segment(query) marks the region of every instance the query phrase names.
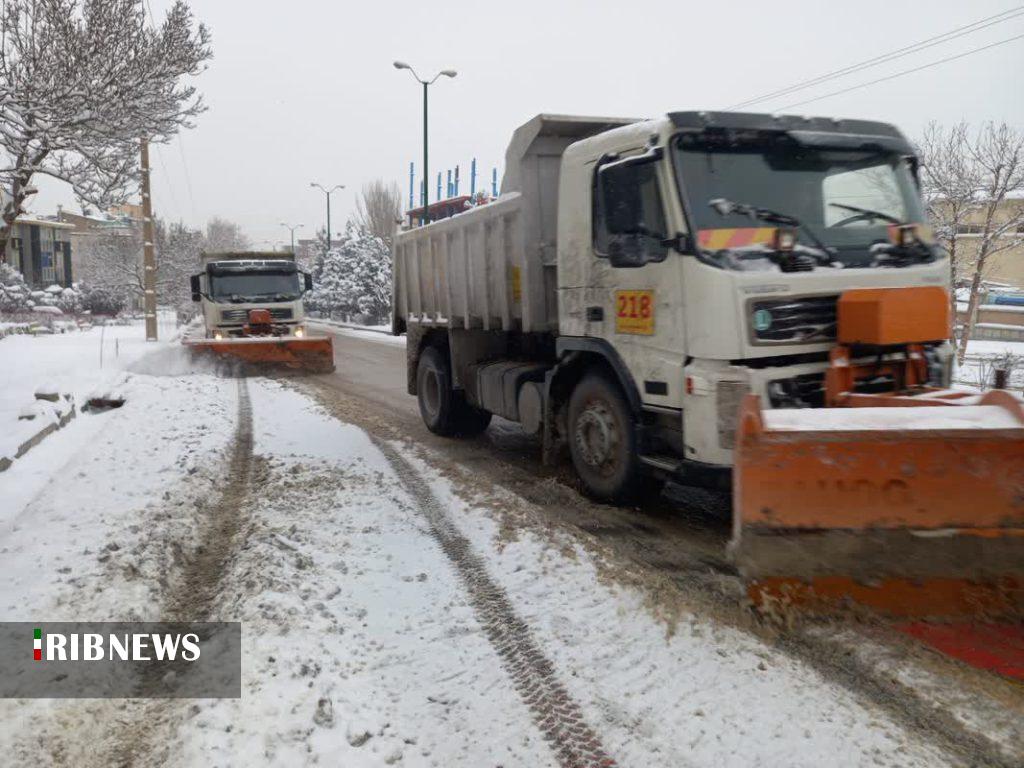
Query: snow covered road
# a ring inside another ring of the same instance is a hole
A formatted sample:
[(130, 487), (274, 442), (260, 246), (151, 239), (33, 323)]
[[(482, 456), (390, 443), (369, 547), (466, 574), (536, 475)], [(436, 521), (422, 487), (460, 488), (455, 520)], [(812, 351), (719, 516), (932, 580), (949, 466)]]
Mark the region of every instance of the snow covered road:
[[(241, 700), (0, 701), (0, 750), (14, 763), (101, 765), (579, 766), (938, 765), (952, 762), (947, 752), (793, 656), (685, 602), (667, 617), (645, 592), (609, 575), (609, 564), (569, 532), (521, 523), (528, 501), (441, 463), (408, 441), (364, 430), (303, 383), (226, 379), (186, 370), (174, 349), (162, 348), (137, 364), (124, 385), (129, 400), (123, 409), (87, 416), (0, 476), (0, 498), (15, 500), (0, 513), (0, 620), (235, 620), (243, 623), (243, 694)], [(29, 495), (14, 492), (26, 477), (50, 477)]]

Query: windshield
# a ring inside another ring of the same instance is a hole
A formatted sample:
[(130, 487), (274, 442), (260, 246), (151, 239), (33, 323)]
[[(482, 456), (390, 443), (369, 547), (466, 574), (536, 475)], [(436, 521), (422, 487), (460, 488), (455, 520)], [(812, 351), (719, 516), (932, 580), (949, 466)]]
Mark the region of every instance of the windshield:
[(241, 302), (261, 300), (268, 301), (294, 301), (301, 297), (301, 293), (298, 273), (294, 271), (289, 273), (278, 271), (251, 271), (247, 272), (213, 274), (209, 276), (211, 297), (216, 301)]
[(843, 267), (867, 267), (878, 263), (871, 246), (890, 243), (889, 226), (896, 224), (923, 223), (923, 213), (916, 186), (906, 158), (888, 151), (806, 147), (785, 136), (743, 144), (712, 142), (702, 135), (680, 134), (674, 143), (675, 165), (702, 252), (746, 251), (747, 258), (720, 260), (721, 265), (739, 269), (775, 268), (767, 258), (748, 258), (764, 251), (773, 226), (736, 211), (722, 215), (723, 207), (709, 205), (713, 201), (734, 201), (750, 207), (768, 209), (798, 221), (798, 245), (812, 249), (828, 248), (828, 261)]

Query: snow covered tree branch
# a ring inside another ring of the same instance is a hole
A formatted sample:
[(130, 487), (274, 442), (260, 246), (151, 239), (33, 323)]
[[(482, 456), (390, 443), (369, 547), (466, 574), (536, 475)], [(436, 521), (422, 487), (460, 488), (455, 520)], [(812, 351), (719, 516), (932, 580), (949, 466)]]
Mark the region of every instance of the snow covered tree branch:
[(0, 253), (4, 253), (11, 226), (24, 209), (25, 201), (37, 192), (32, 180), (39, 173), (68, 183), (80, 199), (102, 208), (123, 199), (138, 180), (139, 140), (164, 141), (191, 123), (205, 108), (194, 86), (183, 80), (201, 73), (211, 54), (209, 33), (202, 24), (195, 25), (189, 6), (181, 0), (174, 3), (158, 29), (147, 28), (143, 0), (4, 0), (0, 21), (0, 189), (4, 192), (0, 231)]
[(387, 183), (380, 178), (363, 185), (361, 192), (356, 199), (356, 209), (353, 220), (358, 227), (381, 239), (390, 249), (396, 229), (402, 218), (401, 205), (401, 192), (395, 182)]

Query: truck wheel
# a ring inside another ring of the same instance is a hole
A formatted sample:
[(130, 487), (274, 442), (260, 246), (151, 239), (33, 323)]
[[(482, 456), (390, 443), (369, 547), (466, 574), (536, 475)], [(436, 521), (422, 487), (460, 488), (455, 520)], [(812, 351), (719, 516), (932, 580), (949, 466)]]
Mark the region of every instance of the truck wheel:
[(589, 495), (603, 501), (618, 502), (632, 499), (638, 487), (639, 471), (634, 420), (618, 385), (604, 375), (590, 372), (579, 382), (573, 391), (569, 401), (568, 422), (570, 450), (574, 466)]
[(435, 347), (426, 347), (420, 357), (417, 370), (417, 398), (422, 419), (431, 432), (444, 436), (473, 436), (485, 431), (491, 420), (491, 413), (476, 408), (465, 402), (463, 394), (452, 389), (449, 369), (444, 353)]

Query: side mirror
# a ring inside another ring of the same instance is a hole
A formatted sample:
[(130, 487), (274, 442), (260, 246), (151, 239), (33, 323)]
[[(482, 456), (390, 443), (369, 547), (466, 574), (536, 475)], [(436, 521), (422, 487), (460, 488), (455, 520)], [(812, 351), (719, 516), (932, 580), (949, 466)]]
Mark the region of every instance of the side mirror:
[(681, 254), (692, 253), (692, 246), (690, 236), (684, 233), (677, 232), (675, 236), (667, 238), (661, 241), (661, 245), (667, 248), (671, 248)]
[(305, 272), (303, 273), (304, 279), (304, 288), (306, 292), (311, 292), (313, 289), (313, 279), (311, 274)]
[(193, 302), (198, 302), (202, 299), (201, 290), (201, 285), (200, 283), (201, 275), (197, 274), (190, 277), (191, 298)]
[(645, 265), (648, 261), (646, 251), (640, 237), (628, 234), (612, 235), (608, 243), (608, 258), (611, 266), (617, 268), (637, 268)]

